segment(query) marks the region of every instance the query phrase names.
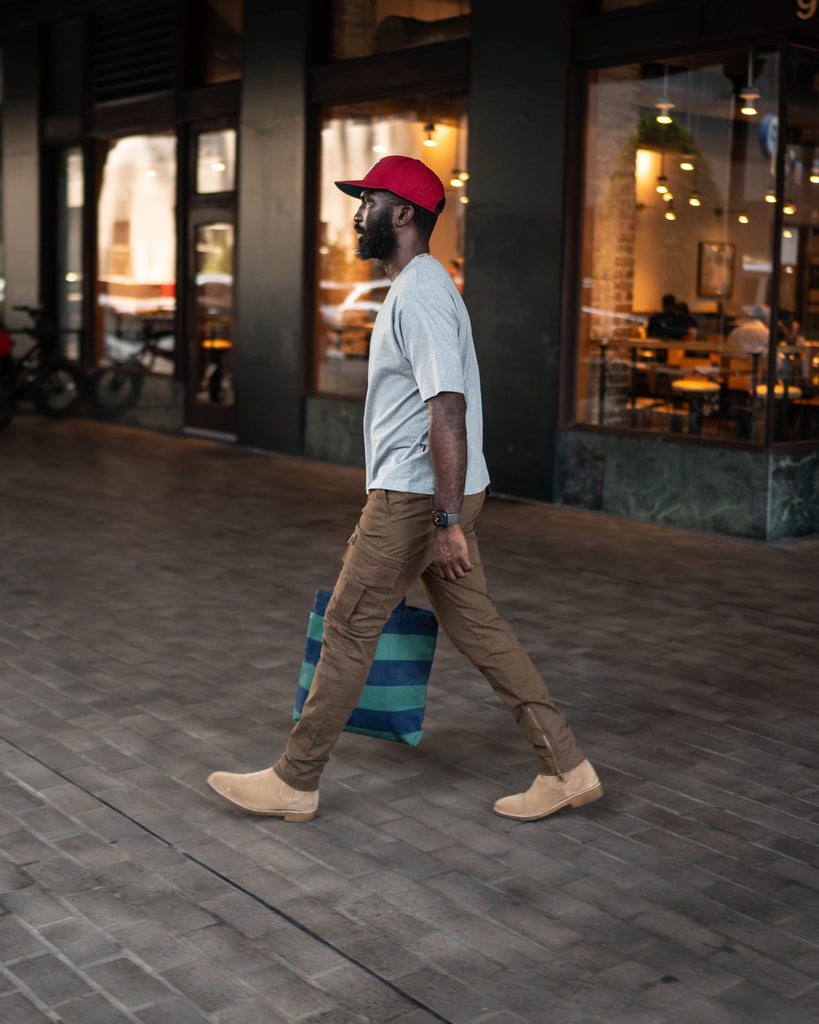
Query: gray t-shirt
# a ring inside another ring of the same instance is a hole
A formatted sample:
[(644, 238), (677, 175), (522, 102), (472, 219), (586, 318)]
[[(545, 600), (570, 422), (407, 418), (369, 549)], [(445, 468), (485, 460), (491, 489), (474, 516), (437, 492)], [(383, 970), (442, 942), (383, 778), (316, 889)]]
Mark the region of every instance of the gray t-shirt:
[(457, 392), (466, 397), (467, 457), (466, 494), (480, 493), (490, 483), (482, 448), (482, 414), (479, 373), (468, 313), (451, 277), (440, 262), (427, 253), (412, 260), (396, 278), (375, 321), (370, 344), (368, 388), (364, 417), (367, 490), (382, 489), (434, 495), (435, 483), (429, 448), (429, 415), (425, 401), (442, 392)]

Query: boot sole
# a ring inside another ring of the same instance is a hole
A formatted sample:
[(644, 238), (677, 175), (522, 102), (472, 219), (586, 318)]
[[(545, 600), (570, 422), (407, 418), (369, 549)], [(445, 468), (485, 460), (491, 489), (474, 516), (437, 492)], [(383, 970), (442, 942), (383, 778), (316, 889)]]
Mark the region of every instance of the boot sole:
[(236, 799), (232, 796), (227, 794), (208, 782), (212, 789), (223, 798), (234, 805), (248, 812), (259, 816), (274, 817), (279, 817), (288, 822), (304, 822), (312, 820), (315, 818), (317, 811), (299, 811), (280, 809), (270, 810), (254, 808), (244, 804)]
[(533, 821), (542, 819), (568, 806), (573, 807), (578, 807), (596, 800), (603, 796), (602, 784), (598, 784), (585, 791), (567, 799), (553, 806), (546, 810), (533, 815), (520, 815), (510, 814), (493, 808), (498, 815), (519, 821)]

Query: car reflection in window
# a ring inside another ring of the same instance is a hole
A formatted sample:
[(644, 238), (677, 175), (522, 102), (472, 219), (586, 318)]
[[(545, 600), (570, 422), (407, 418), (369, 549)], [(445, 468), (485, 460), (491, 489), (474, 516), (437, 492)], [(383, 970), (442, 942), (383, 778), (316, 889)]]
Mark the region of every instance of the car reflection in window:
[(327, 356), (367, 358), (368, 354), (370, 337), (376, 316), (385, 299), (391, 283), (388, 278), (357, 283), (352, 287), (347, 283), (320, 282), (320, 307), (322, 329), (326, 337)]

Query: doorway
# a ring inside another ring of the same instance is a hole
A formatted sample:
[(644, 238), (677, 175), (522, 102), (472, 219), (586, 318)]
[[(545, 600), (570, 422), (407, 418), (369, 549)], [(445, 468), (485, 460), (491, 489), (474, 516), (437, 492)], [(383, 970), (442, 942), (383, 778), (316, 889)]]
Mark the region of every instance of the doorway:
[(235, 384), (237, 345), (234, 308), (235, 252), (235, 215), (231, 209), (214, 207), (191, 210), (189, 214), (188, 305), (188, 369), (186, 391), (186, 426), (194, 430), (201, 430), (235, 437), (237, 426), (237, 398)]

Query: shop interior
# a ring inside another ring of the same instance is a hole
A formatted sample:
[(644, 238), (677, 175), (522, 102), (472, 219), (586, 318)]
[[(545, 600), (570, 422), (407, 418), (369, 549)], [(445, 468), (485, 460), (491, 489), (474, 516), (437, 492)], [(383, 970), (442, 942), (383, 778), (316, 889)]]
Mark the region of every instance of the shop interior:
[(753, 47), (598, 70), (589, 74), (579, 352), (577, 368), (577, 421), (592, 425), (754, 443), (811, 441), (819, 434), (819, 54), (798, 48)]

